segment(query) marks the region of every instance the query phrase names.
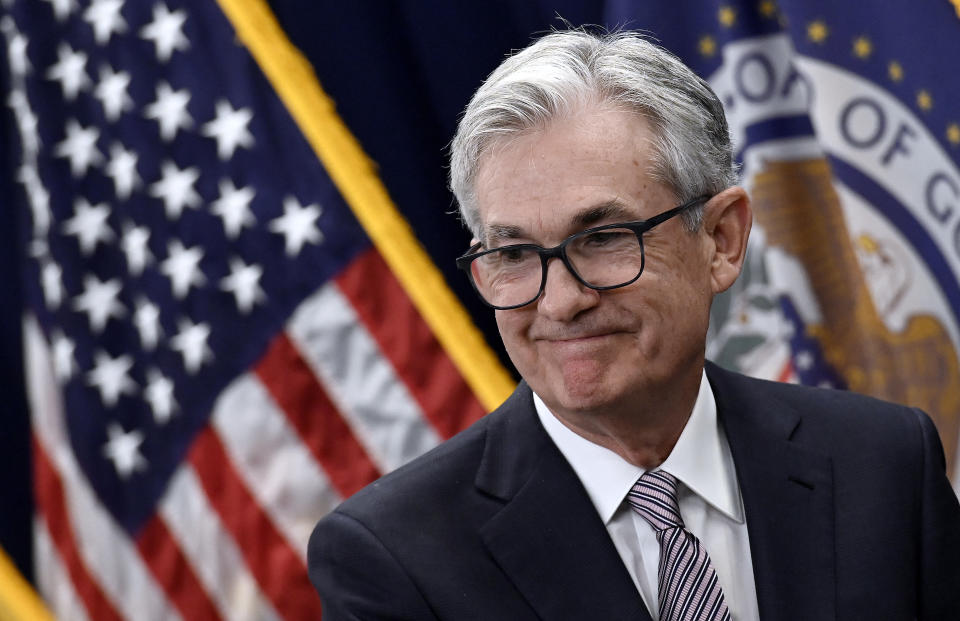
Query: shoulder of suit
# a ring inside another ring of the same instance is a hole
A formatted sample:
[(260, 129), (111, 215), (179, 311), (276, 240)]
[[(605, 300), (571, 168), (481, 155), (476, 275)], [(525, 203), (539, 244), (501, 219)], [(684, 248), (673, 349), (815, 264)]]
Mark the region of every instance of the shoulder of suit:
[(857, 411), (861, 410), (894, 412), (902, 415), (907, 414), (911, 408), (874, 397), (840, 389), (814, 387), (755, 378), (725, 369), (708, 362), (708, 375), (716, 393), (718, 381), (725, 388), (733, 389), (739, 393), (748, 393), (773, 399), (781, 399), (794, 403), (809, 405), (839, 406), (847, 410)]
[(800, 421), (797, 431), (799, 437), (827, 444), (857, 443), (860, 439), (873, 443), (885, 441), (902, 446), (905, 435), (914, 438), (919, 431), (918, 420), (926, 415), (913, 408), (846, 390), (811, 387), (757, 379), (727, 370), (708, 363), (708, 373), (719, 407), (724, 403), (741, 405), (750, 408), (755, 415), (764, 416), (771, 412), (789, 412), (799, 417)]

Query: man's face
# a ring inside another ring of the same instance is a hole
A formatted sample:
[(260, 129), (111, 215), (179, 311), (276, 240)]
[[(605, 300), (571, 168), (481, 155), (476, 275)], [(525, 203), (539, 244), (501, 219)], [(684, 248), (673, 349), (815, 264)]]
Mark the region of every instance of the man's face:
[[(579, 284), (558, 259), (550, 260), (544, 293), (537, 301), (523, 308), (496, 312), (499, 329), (509, 355), (522, 376), (554, 412), (595, 412), (624, 407), (669, 388), (682, 377), (686, 383), (702, 366), (710, 302), (712, 298), (710, 267), (712, 248), (708, 234), (687, 232), (679, 218), (672, 218), (644, 235), (646, 262), (642, 276), (630, 286), (599, 292)], [(549, 126), (494, 146), (481, 162), (475, 186), (484, 245), (489, 248), (517, 243), (533, 243), (549, 248), (582, 229), (605, 224), (647, 219), (678, 204), (670, 189), (652, 179), (652, 135), (644, 118), (606, 107), (590, 107), (570, 117), (554, 120)]]

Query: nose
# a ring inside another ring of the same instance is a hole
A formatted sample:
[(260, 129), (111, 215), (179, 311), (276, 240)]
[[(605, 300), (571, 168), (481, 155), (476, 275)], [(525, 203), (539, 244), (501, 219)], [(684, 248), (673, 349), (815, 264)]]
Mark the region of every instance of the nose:
[(600, 292), (590, 288), (579, 282), (559, 258), (553, 258), (548, 261), (546, 280), (544, 286), (544, 291), (537, 303), (538, 312), (545, 317), (554, 321), (570, 321), (580, 313), (597, 305), (600, 297)]

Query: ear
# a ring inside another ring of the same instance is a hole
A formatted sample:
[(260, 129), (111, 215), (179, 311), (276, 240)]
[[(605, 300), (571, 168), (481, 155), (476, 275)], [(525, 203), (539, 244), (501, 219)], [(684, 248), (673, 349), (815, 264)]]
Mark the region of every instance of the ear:
[(727, 189), (716, 195), (706, 203), (704, 213), (704, 231), (712, 241), (713, 256), (710, 261), (712, 291), (716, 294), (726, 290), (734, 283), (741, 271), (746, 252), (747, 242), (752, 224), (752, 212), (747, 194), (743, 188), (736, 186)]

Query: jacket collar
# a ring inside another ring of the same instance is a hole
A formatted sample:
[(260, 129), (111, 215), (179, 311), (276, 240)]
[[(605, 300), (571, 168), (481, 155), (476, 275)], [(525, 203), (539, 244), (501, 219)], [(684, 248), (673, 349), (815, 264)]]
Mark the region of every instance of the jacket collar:
[(832, 464), (828, 457), (805, 448), (795, 440), (803, 431), (802, 419), (783, 387), (728, 372), (708, 362), (705, 369), (716, 395), (719, 419), (725, 428), (737, 471), (747, 521), (760, 619), (835, 619), (835, 582), (834, 491)]
[(504, 507), (481, 528), (480, 534), (489, 552), (542, 619), (583, 618), (649, 620), (649, 615), (600, 518), (575, 473), (546, 434), (536, 416), (529, 387), (522, 382), (512, 396), (490, 417), (485, 448), (476, 479), (478, 489), (504, 501)]

